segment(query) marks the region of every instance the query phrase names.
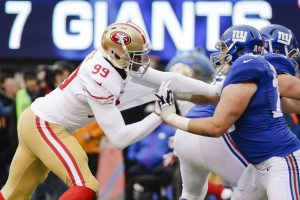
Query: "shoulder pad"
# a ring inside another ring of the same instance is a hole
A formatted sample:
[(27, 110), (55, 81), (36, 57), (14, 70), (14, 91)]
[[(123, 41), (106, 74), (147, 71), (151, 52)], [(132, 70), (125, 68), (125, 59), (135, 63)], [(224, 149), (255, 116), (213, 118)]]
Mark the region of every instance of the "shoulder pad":
[(87, 76), (94, 82), (99, 86), (103, 87), (104, 88), (110, 92), (115, 96), (120, 94), (123, 84), (123, 80), (118, 73), (104, 58), (101, 54), (96, 56), (90, 60), (87, 60), (86, 64)]
[(269, 63), (273, 65), (278, 75), (279, 74), (289, 74), (295, 77), (296, 71), (295, 67), (291, 60), (287, 57), (283, 55), (279, 54), (267, 53), (269, 54), (265, 54), (265, 58)]

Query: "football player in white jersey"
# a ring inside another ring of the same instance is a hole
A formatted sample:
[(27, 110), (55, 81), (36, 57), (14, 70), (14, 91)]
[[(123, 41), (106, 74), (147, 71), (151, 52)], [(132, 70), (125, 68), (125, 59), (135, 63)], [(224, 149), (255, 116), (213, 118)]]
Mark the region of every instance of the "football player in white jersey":
[[(152, 113), (141, 121), (130, 125), (125, 125), (120, 110), (141, 104), (145, 101), (134, 101), (130, 95), (141, 90), (149, 90), (148, 98), (154, 99), (153, 90), (127, 83), (131, 81), (157, 89), (163, 80), (170, 79), (174, 82), (172, 90), (176, 93), (185, 93), (209, 95), (217, 95), (220, 88), (211, 86), (203, 82), (188, 78), (178, 74), (167, 72), (162, 72), (149, 68), (150, 61), (148, 54), (150, 50), (148, 40), (142, 30), (136, 25), (129, 23), (116, 23), (107, 27), (102, 36), (101, 48), (92, 52), (70, 76), (57, 88), (52, 92), (44, 97), (38, 98), (23, 114), (18, 123), (18, 129), (19, 145), (12, 162), (8, 179), (0, 193), (0, 199), (29, 199), (32, 192), (39, 183), (43, 182), (50, 169), (70, 187), (60, 198), (61, 200), (86, 199), (92, 199), (98, 191), (98, 182), (92, 175), (88, 167), (86, 154), (71, 133), (76, 129), (96, 119), (112, 144), (121, 149), (137, 141), (153, 131), (162, 121), (158, 113)], [(127, 90), (127, 86), (132, 89)], [(121, 97), (124, 92), (124, 98)]]

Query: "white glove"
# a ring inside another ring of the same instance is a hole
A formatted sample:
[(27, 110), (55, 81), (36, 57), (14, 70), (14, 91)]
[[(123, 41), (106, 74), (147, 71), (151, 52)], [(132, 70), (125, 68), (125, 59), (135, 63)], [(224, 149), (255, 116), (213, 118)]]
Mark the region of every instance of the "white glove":
[(232, 194), (232, 190), (229, 188), (224, 188), (221, 194), (221, 197), (223, 200), (230, 199), (230, 198)]
[(172, 92), (169, 88), (171, 81), (166, 81), (168, 82), (163, 81), (160, 87), (158, 92), (155, 94), (157, 98), (157, 102), (160, 109), (160, 112), (162, 119), (168, 123), (168, 118), (173, 112), (175, 115), (176, 111), (174, 100), (174, 96)]
[(161, 112), (160, 107), (157, 100), (156, 102), (155, 100), (155, 104), (154, 113), (158, 115), (159, 116), (161, 116)]
[(226, 77), (225, 75), (217, 75), (213, 83), (212, 84), (216, 86), (217, 88), (218, 86), (218, 95), (222, 94), (221, 93), (222, 88)]
[(168, 146), (170, 149), (174, 149), (175, 136), (171, 136), (170, 138), (169, 136), (168, 142)]
[(173, 152), (169, 152), (169, 153), (163, 155), (163, 166), (165, 167), (169, 167), (171, 166), (176, 162), (177, 158), (174, 154)]

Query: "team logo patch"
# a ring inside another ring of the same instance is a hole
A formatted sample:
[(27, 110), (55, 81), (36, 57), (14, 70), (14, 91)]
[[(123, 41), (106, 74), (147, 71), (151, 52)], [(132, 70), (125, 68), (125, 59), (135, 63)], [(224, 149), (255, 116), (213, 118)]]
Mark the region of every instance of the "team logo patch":
[(290, 45), (291, 41), (292, 34), (291, 36), (290, 34), (279, 31), (278, 32), (278, 40), (277, 40), (278, 42), (286, 45)]
[(113, 32), (110, 36), (111, 40), (116, 43), (120, 45), (122, 44), (123, 41), (125, 45), (128, 45), (131, 41), (131, 39), (129, 35), (123, 32), (119, 31), (117, 31)]
[(233, 30), (232, 35), (232, 41), (245, 42), (247, 38), (247, 35), (248, 33), (244, 31), (237, 30)]

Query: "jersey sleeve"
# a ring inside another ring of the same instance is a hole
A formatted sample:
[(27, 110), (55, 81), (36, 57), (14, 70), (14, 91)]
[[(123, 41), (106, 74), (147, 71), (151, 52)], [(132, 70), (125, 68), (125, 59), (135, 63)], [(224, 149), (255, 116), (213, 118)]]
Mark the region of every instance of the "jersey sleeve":
[(290, 59), (285, 56), (278, 54), (273, 54), (269, 53), (265, 55), (266, 60), (272, 65), (273, 65), (275, 69), (277, 74), (288, 74), (294, 76), (295, 76), (296, 72), (294, 65)]
[[(83, 94), (94, 101), (95, 101), (102, 104), (110, 104), (114, 102), (116, 98), (119, 94), (121, 89), (120, 84), (122, 84), (117, 82), (119, 81), (114, 81), (114, 74), (110, 72), (111, 69), (103, 63), (102, 63), (95, 59), (95, 60), (91, 59), (93, 60), (88, 60), (84, 62), (82, 67), (82, 71), (79, 72), (82, 83), (82, 86)], [(103, 69), (105, 69), (104, 71), (103, 73)]]
[(230, 84), (245, 83), (249, 82), (255, 83), (259, 83), (261, 78), (265, 71), (265, 68), (264, 64), (265, 64), (260, 58), (252, 56), (243, 56), (236, 60), (231, 67), (226, 78), (224, 83), (223, 88)]
[(88, 98), (94, 101), (95, 102), (102, 104), (113, 104), (115, 100), (115, 98), (113, 94), (104, 88), (95, 84), (89, 83), (90, 82), (85, 82), (83, 85), (83, 94)]

